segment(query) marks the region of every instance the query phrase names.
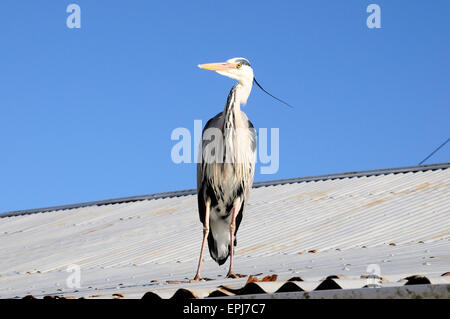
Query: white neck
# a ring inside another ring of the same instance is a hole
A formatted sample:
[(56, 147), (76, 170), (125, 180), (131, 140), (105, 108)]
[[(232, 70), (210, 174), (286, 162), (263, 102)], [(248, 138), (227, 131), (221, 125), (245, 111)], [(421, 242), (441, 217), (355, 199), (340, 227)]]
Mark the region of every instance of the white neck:
[[(228, 128), (229, 127), (234, 126), (234, 121), (237, 119), (242, 117), (240, 106), (246, 104), (248, 98), (250, 94), (252, 86), (252, 81), (247, 81), (243, 82), (239, 81), (233, 88), (230, 92), (226, 105), (223, 113), (225, 118), (224, 127)], [(232, 99), (230, 101), (230, 95), (232, 95)]]
[(253, 82), (251, 81), (241, 82), (241, 81), (237, 84), (236, 89), (236, 104), (239, 104), (238, 107), (242, 104), (242, 106), (246, 104), (251, 91)]

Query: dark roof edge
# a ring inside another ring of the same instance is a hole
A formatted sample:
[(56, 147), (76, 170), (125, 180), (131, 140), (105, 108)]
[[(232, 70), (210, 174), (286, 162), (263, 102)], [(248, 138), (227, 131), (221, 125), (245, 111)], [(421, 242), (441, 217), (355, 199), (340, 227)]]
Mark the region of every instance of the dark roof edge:
[[(433, 170), (446, 169), (450, 167), (450, 162), (442, 163), (417, 166), (400, 167), (396, 168), (370, 170), (355, 172), (351, 172), (331, 174), (313, 176), (278, 180), (271, 181), (255, 182), (253, 188), (263, 187), (305, 182), (320, 181), (338, 179), (359, 177), (366, 176), (373, 176), (413, 172)], [(65, 210), (91, 206), (98, 206), (147, 200), (178, 197), (197, 194), (195, 189), (188, 189), (190, 190), (185, 190), (159, 193), (137, 196), (126, 197), (120, 198), (88, 202), (34, 209), (21, 210), (3, 213), (0, 213), (0, 218), (7, 217), (24, 215), (54, 211)]]

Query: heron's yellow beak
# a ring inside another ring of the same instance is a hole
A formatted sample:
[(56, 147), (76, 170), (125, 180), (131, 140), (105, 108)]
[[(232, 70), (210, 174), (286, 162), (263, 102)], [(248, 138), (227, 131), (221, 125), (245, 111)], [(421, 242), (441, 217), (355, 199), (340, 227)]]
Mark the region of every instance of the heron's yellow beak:
[(203, 69), (217, 71), (227, 71), (236, 68), (236, 63), (229, 63), (225, 62), (223, 63), (213, 63), (203, 64), (199, 64), (198, 67)]

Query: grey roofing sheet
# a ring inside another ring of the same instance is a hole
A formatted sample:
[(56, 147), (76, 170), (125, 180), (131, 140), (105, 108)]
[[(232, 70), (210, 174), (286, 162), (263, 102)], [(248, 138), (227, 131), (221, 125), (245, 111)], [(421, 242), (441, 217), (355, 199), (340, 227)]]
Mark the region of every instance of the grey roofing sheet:
[[(317, 181), (366, 176), (376, 176), (388, 174), (396, 174), (401, 173), (440, 169), (449, 167), (450, 163), (440, 163), (436, 164), (430, 164), (418, 166), (413, 166), (393, 168), (350, 172), (331, 174), (294, 178), (260, 182), (256, 182), (252, 185), (255, 188), (293, 183)], [(158, 199), (172, 197), (177, 197), (196, 194), (195, 188), (186, 190), (167, 192), (119, 198), (87, 202), (34, 209), (29, 209), (7, 212), (0, 213), (0, 218), (21, 215), (46, 212), (92, 206), (97, 206), (122, 203), (145, 200)]]
[[(248, 277), (237, 279), (224, 279), (228, 265), (217, 266), (207, 254), (202, 273), (213, 280), (196, 283), (189, 283), (195, 272), (202, 236), (202, 227), (198, 219), (195, 195), (190, 194), (97, 204), (72, 206), (45, 213), (13, 214), (6, 218), (0, 218), (0, 297), (18, 297), (30, 294), (39, 297), (58, 294), (77, 297), (106, 298), (118, 293), (129, 298), (141, 298), (144, 294), (168, 298), (189, 293), (198, 297), (248, 294), (257, 292), (270, 294), (282, 291), (315, 291), (325, 289), (356, 289), (368, 285), (367, 268), (372, 263), (380, 269), (383, 287), (398, 287), (408, 283), (449, 284), (450, 258), (450, 172), (448, 163), (431, 166), (335, 175), (328, 177), (291, 180), (264, 184), (252, 190), (249, 203), (237, 237), (235, 272), (247, 275), (258, 275), (259, 279), (271, 274), (277, 274), (277, 281), (246, 284)], [(81, 266), (81, 287), (76, 289), (66, 287), (67, 267), (73, 264)], [(287, 282), (295, 276), (298, 281)]]

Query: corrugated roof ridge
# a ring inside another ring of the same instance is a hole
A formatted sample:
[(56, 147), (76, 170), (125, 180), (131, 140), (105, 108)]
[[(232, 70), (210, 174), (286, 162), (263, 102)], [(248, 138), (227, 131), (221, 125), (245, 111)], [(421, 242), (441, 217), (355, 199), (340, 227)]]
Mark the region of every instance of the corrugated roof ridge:
[[(304, 177), (285, 179), (270, 181), (255, 182), (253, 188), (282, 185), (287, 184), (338, 179), (359, 177), (366, 176), (373, 176), (423, 171), (443, 169), (448, 169), (450, 166), (450, 162), (433, 164), (417, 166), (411, 166), (394, 168), (360, 171), (356, 171), (341, 173), (328, 174)], [(191, 195), (197, 194), (195, 189), (189, 189), (187, 190), (164, 192), (151, 194), (96, 201), (65, 205), (56, 206), (34, 209), (22, 210), (0, 213), (0, 218), (24, 215), (54, 211), (66, 210), (91, 206), (99, 206), (146, 200), (169, 198)]]

